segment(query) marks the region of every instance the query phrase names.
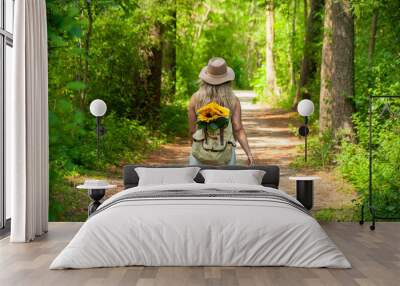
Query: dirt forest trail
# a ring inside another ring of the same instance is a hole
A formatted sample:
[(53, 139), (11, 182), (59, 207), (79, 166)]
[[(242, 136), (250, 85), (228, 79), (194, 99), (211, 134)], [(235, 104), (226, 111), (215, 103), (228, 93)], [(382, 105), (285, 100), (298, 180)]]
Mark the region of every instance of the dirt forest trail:
[[(343, 180), (337, 179), (334, 175), (327, 171), (321, 172), (314, 172), (310, 171), (304, 172), (296, 171), (290, 168), (290, 164), (298, 153), (298, 145), (303, 144), (303, 140), (295, 136), (291, 130), (291, 126), (299, 126), (300, 123), (296, 117), (296, 113), (277, 109), (271, 109), (266, 104), (252, 103), (256, 93), (252, 91), (235, 91), (236, 96), (240, 99), (242, 107), (242, 119), (248, 138), (249, 144), (257, 165), (278, 165), (281, 170), (281, 177), (280, 188), (291, 194), (295, 194), (295, 182), (289, 181), (288, 177), (298, 175), (316, 175), (321, 177), (321, 180), (315, 182), (315, 188), (314, 209), (317, 210), (323, 208), (338, 208), (344, 205), (349, 205), (352, 198), (354, 198), (354, 194), (348, 191), (344, 192), (340, 190), (349, 187)], [(189, 139), (180, 138), (174, 143), (163, 145), (160, 149), (153, 152), (143, 163), (148, 164), (160, 165), (187, 164), (190, 151), (190, 143)], [(246, 155), (240, 146), (237, 147), (237, 164), (242, 165), (246, 164)]]

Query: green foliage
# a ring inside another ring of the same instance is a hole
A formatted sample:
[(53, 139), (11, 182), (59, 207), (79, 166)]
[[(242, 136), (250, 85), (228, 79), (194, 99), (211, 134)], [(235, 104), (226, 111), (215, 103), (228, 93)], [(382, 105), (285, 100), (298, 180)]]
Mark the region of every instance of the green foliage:
[[(174, 89), (175, 83), (175, 13), (175, 1), (144, 0), (138, 1), (132, 0), (90, 1), (93, 23), (91, 24), (86, 0), (66, 1), (47, 0), (49, 52), (49, 109), (50, 149), (50, 220), (83, 220), (86, 216), (87, 196), (75, 190), (70, 177), (83, 177), (95, 170), (106, 176), (109, 170), (121, 167), (125, 163), (139, 162), (151, 151), (178, 135), (186, 135), (187, 125), (185, 102), (177, 100)], [(95, 119), (89, 112), (89, 102), (96, 98), (101, 98), (107, 103), (108, 111), (102, 122), (107, 131), (100, 141), (101, 152), (97, 161)], [(153, 86), (152, 72), (156, 72), (154, 51), (162, 50), (163, 57), (159, 67), (161, 75), (161, 94), (157, 94)], [(158, 26), (162, 32), (157, 36), (154, 31)]]
[[(50, 219), (55, 220), (84, 219), (84, 204), (77, 202), (82, 194), (74, 190), (69, 178), (76, 175), (83, 176), (95, 170), (106, 172), (128, 162), (139, 162), (150, 151), (176, 136), (186, 136), (187, 128), (186, 101), (198, 87), (198, 74), (210, 57), (223, 56), (236, 73), (235, 88), (254, 89), (261, 100), (286, 108), (291, 107), (299, 79), (305, 33), (304, 4), (300, 1), (274, 1), (275, 25), (274, 57), (279, 91), (275, 98), (265, 98), (266, 83), (265, 52), (266, 39), (265, 22), (266, 2), (258, 0), (237, 1), (233, 0), (149, 0), (69, 1), (47, 0), (49, 63), (49, 110), (51, 182), (50, 187)], [(329, 132), (319, 135), (316, 119), (310, 129), (308, 161), (305, 166), (302, 155), (293, 163), (294, 167), (324, 168), (335, 164), (345, 177), (353, 183), (363, 201), (367, 187), (368, 140), (367, 119), (368, 95), (400, 95), (400, 54), (399, 45), (400, 25), (393, 25), (400, 20), (400, 1), (361, 0), (352, 2), (355, 19), (355, 96), (353, 100), (356, 112), (353, 117), (355, 128), (354, 142), (340, 135), (334, 138)], [(394, 116), (399, 113), (400, 103), (395, 101), (391, 104), (392, 114), (378, 115), (387, 102), (382, 100), (375, 103), (373, 122), (374, 174), (375, 203), (384, 214), (399, 214), (398, 164), (400, 155), (399, 126)], [(97, 161), (94, 118), (89, 114), (88, 105), (95, 98), (102, 98), (108, 104), (108, 112), (102, 121), (107, 130), (101, 141), (102, 157)], [(370, 25), (372, 14), (379, 12), (375, 52), (369, 60)], [(318, 106), (320, 82), (318, 77), (307, 85), (307, 91)], [(338, 216), (337, 210), (327, 210), (318, 215), (330, 219)], [(154, 86), (154, 74), (161, 74), (161, 93)], [(93, 23), (90, 20), (87, 3), (91, 3)], [(296, 30), (291, 28), (294, 19)], [(293, 67), (295, 73), (294, 78), (291, 73)], [(314, 117), (318, 117), (317, 107)], [(75, 211), (78, 215), (71, 219)], [(323, 43), (315, 43), (318, 47)]]
[[(400, 65), (399, 46), (397, 45), (400, 28), (392, 23), (400, 18), (400, 1), (377, 1), (365, 0), (354, 3), (354, 11), (356, 18), (355, 84), (356, 94), (354, 100), (357, 111), (353, 116), (357, 139), (356, 144), (349, 142), (343, 142), (337, 157), (339, 170), (355, 187), (359, 194), (360, 202), (366, 201), (368, 192), (368, 95), (380, 96), (391, 95), (400, 95), (400, 76), (398, 72)], [(380, 216), (400, 216), (400, 195), (399, 174), (400, 138), (399, 133), (400, 129), (399, 120), (400, 102), (396, 100), (374, 100), (372, 121), (373, 175), (373, 202)], [(375, 50), (371, 62), (368, 61), (368, 47), (370, 39), (370, 30), (364, 27), (369, 27), (373, 12), (378, 14), (378, 25)], [(389, 104), (391, 112), (383, 112)]]
[[(291, 163), (291, 166), (298, 169), (305, 167), (315, 168), (317, 169), (326, 167), (330, 165), (334, 162), (335, 153), (336, 141), (332, 134), (329, 130), (321, 134), (318, 127), (318, 121), (316, 121), (308, 128), (313, 131), (307, 138), (307, 163), (304, 159), (304, 155), (299, 156)], [(300, 153), (304, 154), (304, 145), (300, 145), (299, 148)], [(295, 132), (298, 136), (298, 130), (295, 130)]]
[(188, 129), (187, 110), (187, 102), (178, 100), (173, 103), (164, 105), (160, 112), (159, 130), (169, 138), (175, 137), (176, 136), (183, 137), (187, 136)]
[(78, 190), (74, 188), (71, 184), (67, 184), (63, 179), (57, 176), (56, 178), (50, 176), (50, 181), (49, 212), (49, 221), (85, 221), (87, 217), (87, 207), (90, 202), (89, 198), (84, 190)]
[[(366, 115), (368, 104), (368, 94), (379, 95), (400, 95), (400, 75), (398, 72), (400, 65), (399, 46), (398, 46), (400, 27), (392, 24), (399, 21), (400, 17), (400, 1), (386, 1), (364, 0), (355, 2), (353, 6), (355, 15), (355, 26), (356, 30), (355, 45), (355, 87), (356, 95), (354, 100), (357, 110)], [(370, 27), (371, 23), (371, 19), (374, 12), (378, 14), (378, 19), (376, 39), (376, 44), (371, 62), (368, 62), (368, 50), (370, 38), (370, 29), (365, 27)]]
[(313, 215), (318, 221), (323, 222), (344, 222), (359, 221), (360, 217), (359, 218), (359, 213), (357, 209), (352, 207), (353, 206), (346, 206), (348, 207), (343, 207), (338, 209), (332, 208), (327, 208), (319, 210), (313, 212)]
[[(346, 137), (340, 139), (340, 135), (331, 139), (322, 135), (313, 135), (309, 145), (311, 149), (316, 150), (317, 156), (310, 155), (308, 164), (315, 168), (319, 168), (329, 165), (335, 165), (344, 177), (353, 184), (360, 197), (354, 203), (356, 210), (367, 199), (368, 191), (368, 143), (368, 95), (380, 96), (393, 95), (400, 95), (400, 76), (398, 72), (400, 65), (399, 46), (397, 45), (400, 28), (392, 24), (400, 19), (400, 1), (385, 1), (365, 0), (353, 2), (353, 9), (355, 16), (355, 97), (352, 99), (357, 112), (353, 114), (355, 137), (353, 141), (348, 141)], [(373, 202), (380, 216), (400, 216), (400, 191), (398, 170), (399, 166), (400, 142), (398, 117), (400, 113), (400, 104), (399, 100), (374, 99), (372, 120), (373, 176)], [(376, 40), (376, 45), (372, 55), (368, 45), (371, 40), (371, 20), (374, 13), (378, 16)], [(326, 210), (317, 214), (317, 218), (330, 219), (339, 213), (335, 210)], [(299, 167), (305, 166), (301, 157), (294, 162), (294, 166)], [(389, 105), (391, 112), (383, 112)]]
[[(400, 125), (397, 120), (387, 119), (380, 129), (374, 128), (373, 147), (373, 175), (372, 179), (373, 197), (373, 201), (378, 211), (378, 215), (383, 216), (400, 216), (400, 175), (398, 171), (400, 167)], [(366, 201), (368, 193), (368, 169), (369, 163), (368, 158), (367, 129), (368, 127), (365, 121), (356, 120), (356, 126), (359, 131), (360, 136), (360, 140), (359, 144), (353, 144), (346, 142), (342, 144), (341, 152), (338, 155), (339, 169), (345, 178), (349, 180), (355, 187), (359, 194), (361, 200)], [(392, 106), (394, 112), (400, 109)], [(374, 122), (379, 120), (376, 115)]]
[(259, 101), (263, 101), (268, 102), (268, 98), (265, 97), (266, 81), (266, 68), (264, 63), (262, 66), (255, 71), (253, 78), (251, 82), (251, 86), (253, 90), (257, 95), (256, 101), (261, 102)]
[(229, 121), (229, 119), (225, 117), (220, 117), (210, 122), (198, 121), (197, 124), (199, 128), (206, 129), (211, 132), (224, 128), (228, 125)]
[(103, 144), (102, 148), (104, 153), (103, 157), (108, 159), (103, 163), (106, 163), (113, 165), (117, 165), (123, 162), (136, 162), (140, 160), (152, 150), (156, 149), (160, 144), (165, 142), (165, 140), (159, 136), (155, 136), (149, 128), (141, 124), (138, 121), (125, 118), (118, 118), (115, 113), (105, 117), (104, 124), (107, 133), (104, 136)]
[(262, 61), (263, 40), (264, 14), (263, 4), (258, 1), (214, 0), (197, 1), (193, 0), (177, 1), (177, 51), (177, 94), (178, 98), (187, 98), (197, 90), (198, 75), (200, 71), (207, 63), (210, 58), (219, 56), (225, 58), (229, 66), (234, 69), (236, 77), (235, 82), (236, 88), (243, 89), (250, 88), (250, 83), (257, 68), (258, 63)]
[[(250, 85), (257, 94), (259, 101), (266, 102), (272, 105), (286, 109), (291, 108), (295, 93), (296, 85), (299, 79), (301, 62), (303, 55), (304, 35), (305, 29), (304, 24), (304, 7), (298, 2), (296, 12), (294, 14), (294, 1), (278, 1), (274, 4), (275, 24), (274, 57), (277, 80), (277, 84), (280, 90), (279, 93), (272, 98), (266, 97), (265, 92), (267, 88), (266, 78), (265, 55), (265, 25), (259, 25), (257, 33), (258, 50), (257, 51), (259, 63), (250, 80)], [(292, 64), (295, 71), (295, 78), (291, 79), (291, 70)], [(265, 22), (265, 14), (259, 15), (261, 24)], [(296, 25), (294, 34), (292, 28), (292, 24), (294, 16)], [(314, 90), (309, 93), (314, 94)], [(293, 86), (292, 82), (296, 83)]]

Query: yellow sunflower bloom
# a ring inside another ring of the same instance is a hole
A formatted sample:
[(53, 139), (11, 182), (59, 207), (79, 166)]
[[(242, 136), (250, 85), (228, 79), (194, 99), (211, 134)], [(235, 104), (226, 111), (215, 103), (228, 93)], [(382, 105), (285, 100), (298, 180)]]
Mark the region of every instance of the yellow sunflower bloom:
[(208, 106), (206, 105), (200, 108), (195, 112), (198, 114), (204, 114), (212, 111), (212, 109)]
[(198, 119), (199, 121), (206, 122), (208, 123), (213, 121), (221, 117), (217, 115), (205, 114), (206, 115), (200, 114), (199, 114)]
[(205, 122), (209, 123), (221, 117), (228, 117), (230, 113), (229, 109), (221, 106), (215, 102), (210, 102), (210, 103), (200, 108), (196, 111), (198, 117), (198, 121)]
[(220, 116), (227, 117), (228, 117), (230, 113), (230, 110), (229, 109), (219, 105), (217, 105), (215, 106), (216, 114), (217, 112)]

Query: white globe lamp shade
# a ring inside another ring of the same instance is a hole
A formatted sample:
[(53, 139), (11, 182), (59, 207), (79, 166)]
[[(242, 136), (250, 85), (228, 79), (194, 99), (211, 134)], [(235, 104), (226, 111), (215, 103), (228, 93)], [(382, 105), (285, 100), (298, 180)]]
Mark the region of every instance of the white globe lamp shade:
[(306, 117), (306, 116), (310, 116), (314, 111), (314, 105), (312, 101), (308, 99), (303, 99), (305, 100), (302, 100), (298, 103), (297, 110), (300, 115)]
[(93, 116), (97, 117), (101, 117), (105, 114), (107, 110), (107, 106), (105, 102), (103, 100), (99, 99), (96, 99), (92, 101), (90, 105), (90, 111)]

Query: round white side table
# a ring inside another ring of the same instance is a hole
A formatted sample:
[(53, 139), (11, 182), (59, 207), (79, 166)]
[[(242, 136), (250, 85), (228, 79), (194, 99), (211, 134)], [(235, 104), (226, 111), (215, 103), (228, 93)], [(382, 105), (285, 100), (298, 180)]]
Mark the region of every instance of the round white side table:
[(89, 205), (88, 208), (88, 217), (97, 210), (97, 209), (101, 204), (100, 200), (104, 197), (105, 194), (107, 189), (115, 188), (117, 186), (115, 185), (91, 185), (84, 183), (86, 184), (80, 185), (79, 185), (75, 188), (80, 189), (86, 189), (88, 190), (88, 194), (92, 201)]

